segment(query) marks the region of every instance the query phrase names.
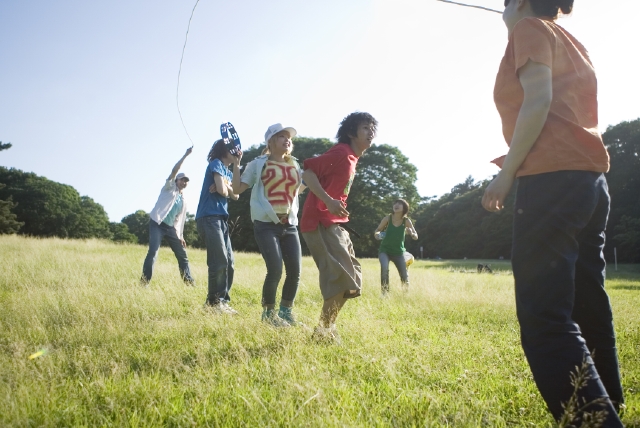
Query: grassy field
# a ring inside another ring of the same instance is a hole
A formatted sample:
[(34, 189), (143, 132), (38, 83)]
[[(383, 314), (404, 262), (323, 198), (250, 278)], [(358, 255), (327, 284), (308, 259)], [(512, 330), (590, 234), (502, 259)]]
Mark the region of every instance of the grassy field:
[[(137, 285), (146, 247), (97, 241), (76, 241), (0, 236), (0, 426), (303, 426), (307, 427), (358, 426), (544, 427), (554, 425), (534, 385), (520, 346), (513, 299), (513, 279), (508, 261), (418, 261), (410, 268), (411, 286), (408, 294), (401, 293), (396, 272), (392, 270), (391, 298), (380, 299), (378, 260), (362, 259), (365, 283), (363, 296), (347, 304), (338, 322), (343, 345), (321, 345), (311, 341), (309, 328), (273, 329), (260, 322), (260, 297), (265, 268), (259, 254), (236, 254), (236, 280), (230, 296), (239, 316), (213, 315), (202, 310), (206, 294), (206, 264), (203, 250), (188, 251), (198, 287), (189, 289), (180, 282), (176, 261), (168, 247), (161, 249), (152, 284), (146, 289)], [(623, 380), (628, 408), (623, 420), (629, 426), (640, 427), (640, 267), (620, 266), (618, 272), (609, 272), (608, 288), (616, 317)], [(305, 257), (296, 311), (309, 326), (315, 326), (321, 303), (314, 261)], [(494, 274), (473, 273), (479, 262), (492, 264)], [(47, 350), (42, 356), (29, 359), (38, 350)]]

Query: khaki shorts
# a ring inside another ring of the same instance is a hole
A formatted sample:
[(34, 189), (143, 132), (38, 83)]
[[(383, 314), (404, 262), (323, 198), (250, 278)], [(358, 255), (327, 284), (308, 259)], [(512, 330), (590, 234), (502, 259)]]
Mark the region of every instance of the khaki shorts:
[(322, 296), (326, 300), (338, 294), (353, 290), (358, 291), (356, 296), (360, 295), (362, 284), (361, 264), (356, 260), (352, 242), (347, 231), (337, 224), (332, 225), (326, 229), (321, 223), (315, 231), (301, 233), (319, 270), (319, 283)]

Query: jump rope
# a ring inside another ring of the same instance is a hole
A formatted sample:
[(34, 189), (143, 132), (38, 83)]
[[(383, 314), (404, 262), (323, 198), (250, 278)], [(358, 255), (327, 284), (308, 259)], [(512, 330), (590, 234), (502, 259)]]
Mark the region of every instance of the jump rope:
[[(220, 125), (220, 130), (221, 136), (227, 148), (232, 155), (235, 156), (241, 151), (241, 144), (238, 134), (233, 125), (229, 122), (225, 122)], [(191, 23), (193, 17), (200, 0), (196, 0), (189, 19), (181, 56), (180, 61), (177, 81), (176, 94), (176, 104), (180, 120), (186, 134), (193, 147), (194, 143), (189, 134), (181, 113), (179, 101), (179, 94), (181, 71)], [(502, 14), (502, 12), (497, 10), (481, 6), (462, 3), (449, 0), (435, 0), (442, 2), (465, 7), (475, 8)]]

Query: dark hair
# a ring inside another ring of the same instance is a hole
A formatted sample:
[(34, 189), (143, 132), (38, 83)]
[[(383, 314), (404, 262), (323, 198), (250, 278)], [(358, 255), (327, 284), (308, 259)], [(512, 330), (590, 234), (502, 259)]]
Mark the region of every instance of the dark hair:
[(403, 216), (406, 216), (408, 213), (410, 208), (409, 204), (406, 200), (402, 199), (396, 199), (393, 204), (394, 206), (397, 202), (398, 203), (402, 204), (403, 208)]
[(363, 112), (355, 112), (350, 114), (342, 120), (341, 124), (336, 136), (338, 143), (342, 143), (351, 144), (351, 138), (356, 136), (358, 127), (363, 123), (371, 124), (373, 128), (374, 134), (377, 130), (378, 121), (370, 114)]
[[(570, 14), (572, 11), (574, 0), (528, 0), (534, 13), (538, 16), (548, 16), (554, 19), (558, 17), (559, 10), (564, 14)], [(510, 2), (510, 0), (504, 0), (504, 6), (506, 7)]]
[(228, 148), (227, 148), (223, 139), (218, 139), (213, 145), (208, 155), (207, 160), (210, 162), (215, 159), (222, 160), (229, 152)]

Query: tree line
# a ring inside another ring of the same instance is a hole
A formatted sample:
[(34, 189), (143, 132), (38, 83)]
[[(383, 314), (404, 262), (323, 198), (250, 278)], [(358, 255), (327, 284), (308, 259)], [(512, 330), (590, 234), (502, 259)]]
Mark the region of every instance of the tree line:
[[(379, 243), (373, 239), (373, 232), (382, 218), (390, 212), (392, 202), (399, 197), (407, 200), (412, 206), (411, 215), (420, 237), (418, 241), (407, 240), (407, 250), (418, 256), (433, 258), (510, 258), (513, 213), (514, 188), (505, 203), (508, 208), (498, 213), (488, 213), (479, 203), (490, 180), (476, 181), (470, 176), (440, 197), (420, 197), (416, 188), (417, 169), (398, 148), (383, 144), (373, 146), (360, 160), (348, 200), (350, 216), (349, 227), (359, 235), (352, 238), (357, 256), (376, 257)], [(88, 196), (81, 196), (73, 187), (55, 182), (28, 172), (0, 167), (0, 234), (17, 233), (24, 235), (83, 239), (96, 238), (147, 245), (149, 214), (142, 209), (128, 215), (119, 222), (110, 222), (104, 208)], [(609, 127), (602, 136), (611, 158), (611, 169), (607, 176), (612, 201), (607, 232), (606, 258), (612, 261), (615, 247), (620, 262), (640, 262), (640, 119)], [(238, 251), (258, 252), (250, 217), (250, 192), (246, 191), (239, 200), (229, 202), (230, 224), (233, 246)], [(324, 152), (334, 144), (327, 139), (302, 137), (294, 139), (294, 154), (301, 164), (306, 159)], [(189, 213), (185, 223), (184, 238), (189, 246), (203, 248), (204, 244), (198, 235), (194, 215)], [(242, 159), (248, 162), (259, 156), (264, 148), (263, 144), (246, 149)], [(302, 208), (308, 191), (299, 196)], [(0, 152), (12, 146), (0, 143)]]

